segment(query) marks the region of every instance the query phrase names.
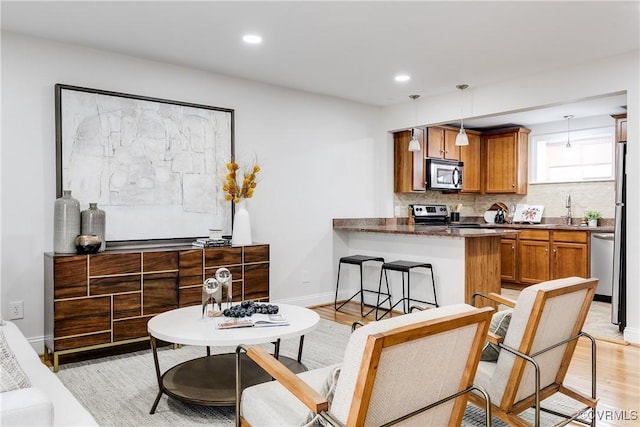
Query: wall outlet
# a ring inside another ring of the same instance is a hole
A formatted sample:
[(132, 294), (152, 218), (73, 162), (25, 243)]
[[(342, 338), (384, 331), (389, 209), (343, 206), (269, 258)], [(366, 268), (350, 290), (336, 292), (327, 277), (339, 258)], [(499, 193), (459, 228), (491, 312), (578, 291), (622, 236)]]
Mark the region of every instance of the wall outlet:
[(309, 275), (309, 271), (307, 270), (303, 270), (302, 273), (302, 282), (303, 284), (310, 283)]
[(10, 320), (21, 319), (24, 317), (23, 314), (23, 301), (16, 301), (14, 302), (10, 302), (9, 305), (9, 310)]

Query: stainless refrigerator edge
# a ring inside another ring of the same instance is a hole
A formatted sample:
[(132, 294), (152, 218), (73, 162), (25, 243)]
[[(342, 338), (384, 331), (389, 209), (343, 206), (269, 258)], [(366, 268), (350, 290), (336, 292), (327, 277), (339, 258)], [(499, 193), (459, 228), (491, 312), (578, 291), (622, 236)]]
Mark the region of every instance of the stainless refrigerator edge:
[(626, 325), (626, 205), (626, 141), (619, 141), (616, 146), (616, 164), (615, 187), (615, 225), (612, 288), (612, 305), (611, 322), (618, 325), (621, 333)]

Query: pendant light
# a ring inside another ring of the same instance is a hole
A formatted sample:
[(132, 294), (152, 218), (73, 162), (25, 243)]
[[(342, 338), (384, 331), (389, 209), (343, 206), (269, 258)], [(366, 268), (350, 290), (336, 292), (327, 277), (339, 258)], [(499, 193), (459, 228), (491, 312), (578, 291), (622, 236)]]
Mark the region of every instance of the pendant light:
[(575, 116), (571, 115), (566, 115), (562, 117), (567, 120), (567, 137), (566, 148), (571, 148), (570, 133), (570, 120)]
[[(421, 150), (420, 144), (415, 134), (415, 130), (412, 128), (411, 132), (412, 136), (411, 140), (408, 146), (408, 150), (412, 152), (416, 152)], [(421, 96), (416, 94), (417, 95), (409, 95), (409, 98), (413, 100), (414, 110), (414, 123), (417, 127), (417, 111), (416, 100)]]
[(458, 146), (467, 146), (469, 143), (468, 139), (463, 123), (463, 91), (469, 86), (466, 84), (460, 84), (455, 87), (460, 90), (461, 96), (461, 107), (460, 130), (456, 138), (455, 145)]

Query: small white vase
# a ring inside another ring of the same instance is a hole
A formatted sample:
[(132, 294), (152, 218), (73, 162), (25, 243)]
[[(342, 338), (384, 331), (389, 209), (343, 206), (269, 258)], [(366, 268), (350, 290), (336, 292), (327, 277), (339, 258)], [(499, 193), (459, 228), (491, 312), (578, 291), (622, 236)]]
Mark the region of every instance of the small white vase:
[(591, 227), (597, 227), (598, 223), (598, 220), (596, 219), (592, 219), (588, 220), (588, 226)]
[(240, 200), (235, 206), (236, 210), (234, 216), (232, 236), (232, 245), (235, 246), (251, 245), (252, 243), (251, 227), (250, 222), (250, 215), (246, 208), (246, 200)]

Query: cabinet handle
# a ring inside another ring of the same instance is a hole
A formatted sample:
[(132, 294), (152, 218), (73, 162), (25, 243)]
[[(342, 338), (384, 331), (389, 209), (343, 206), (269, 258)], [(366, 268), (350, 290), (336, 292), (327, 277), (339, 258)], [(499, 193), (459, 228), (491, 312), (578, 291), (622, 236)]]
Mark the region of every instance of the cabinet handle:
[(548, 252), (548, 248), (545, 248), (545, 252)]
[(512, 184), (512, 188), (515, 188), (515, 184)]

